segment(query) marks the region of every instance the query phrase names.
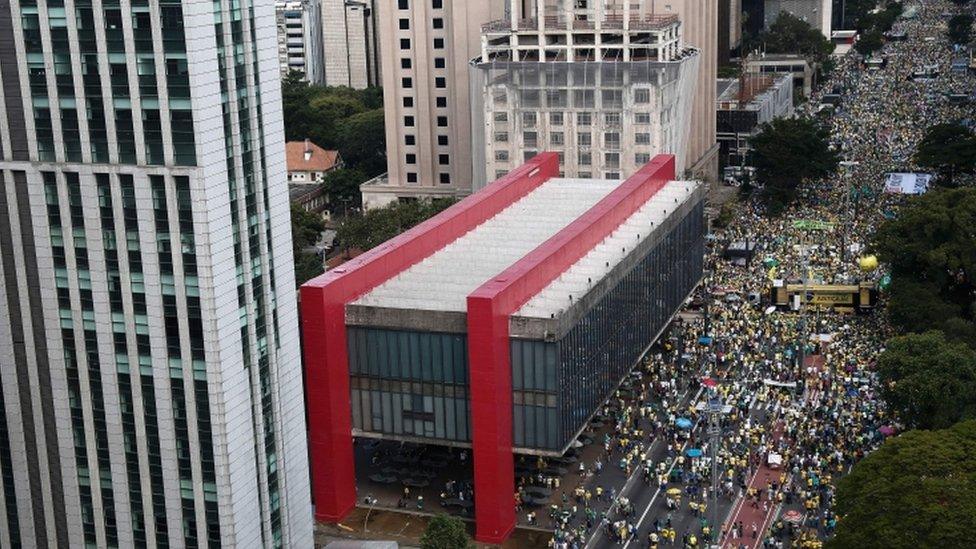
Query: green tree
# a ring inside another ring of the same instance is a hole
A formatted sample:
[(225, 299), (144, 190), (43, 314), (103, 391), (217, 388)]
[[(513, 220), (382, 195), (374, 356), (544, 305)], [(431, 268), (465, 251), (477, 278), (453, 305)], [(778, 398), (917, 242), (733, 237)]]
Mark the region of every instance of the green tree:
[(396, 202), (386, 207), (370, 210), (362, 214), (344, 218), (338, 227), (336, 238), (345, 249), (358, 249), (366, 251), (428, 219), (455, 203), (455, 199), (440, 199), (436, 200), (422, 200), (406, 202)]
[(296, 287), (324, 272), (322, 260), (317, 253), (305, 250), (310, 246), (314, 245), (318, 240), (325, 227), (323, 220), (316, 214), (308, 212), (292, 203), (291, 210), (291, 219), (293, 250), (295, 269)]
[(866, 57), (881, 48), (883, 44), (882, 34), (879, 30), (871, 29), (860, 35), (857, 41), (854, 45), (855, 50), (862, 55)]
[(947, 341), (944, 334), (938, 331), (930, 331), (920, 334), (912, 334), (891, 339), (878, 360), (877, 370), (881, 383), (882, 395), (891, 410), (895, 411), (899, 419), (912, 428), (933, 429), (946, 428), (964, 419), (976, 418), (976, 352), (962, 343)]
[(827, 549), (869, 548), (906, 549), (937, 547), (971, 547), (976, 524), (976, 421), (966, 421), (945, 430), (931, 431), (911, 431), (889, 440), (877, 450), (862, 460), (838, 483), (836, 508), (839, 516), (836, 534), (826, 545)]
[(971, 174), (976, 172), (976, 137), (971, 130), (957, 123), (945, 123), (931, 126), (927, 130), (925, 135), (919, 144), (915, 156), (915, 161), (921, 166), (938, 170), (940, 177), (940, 184), (948, 186), (954, 185), (954, 177), (958, 174)]
[(968, 44), (971, 39), (971, 33), (973, 21), (973, 17), (968, 14), (959, 14), (954, 16), (949, 20), (947, 28), (947, 34), (950, 41), (954, 44)]
[[(937, 189), (923, 195), (911, 198), (894, 219), (887, 220), (879, 226), (872, 240), (872, 246), (880, 260), (888, 264), (892, 275), (890, 318), (893, 324), (902, 331), (915, 332), (930, 328), (941, 328), (951, 335), (969, 332), (960, 321), (972, 324), (974, 317), (974, 284), (973, 275), (976, 271), (976, 237), (971, 230), (976, 224), (976, 188)], [(953, 319), (959, 319), (950, 326), (945, 324)]]
[(345, 119), (338, 127), (338, 148), (345, 162), (361, 171), (368, 177), (373, 177), (385, 171), (386, 167), (386, 158), (384, 112), (381, 108), (355, 114)]
[(839, 161), (837, 153), (830, 149), (828, 141), (829, 133), (815, 121), (807, 119), (779, 118), (762, 126), (759, 133), (750, 140), (753, 150), (753, 159), (758, 183), (763, 186), (762, 193), (771, 214), (778, 215), (795, 197), (799, 184), (806, 179), (824, 178), (835, 170)]
[(323, 181), (333, 212), (339, 212), (344, 215), (351, 209), (358, 209), (361, 205), (361, 194), (359, 187), (367, 178), (361, 170), (355, 169), (342, 168), (326, 174)]
[(438, 515), (430, 519), (420, 541), (420, 549), (466, 549), (471, 543), (464, 523), (460, 518), (444, 515)]
[(768, 29), (759, 36), (758, 40), (766, 53), (790, 53), (799, 54), (813, 61), (820, 62), (826, 59), (834, 50), (834, 44), (808, 23), (787, 12), (783, 11)]

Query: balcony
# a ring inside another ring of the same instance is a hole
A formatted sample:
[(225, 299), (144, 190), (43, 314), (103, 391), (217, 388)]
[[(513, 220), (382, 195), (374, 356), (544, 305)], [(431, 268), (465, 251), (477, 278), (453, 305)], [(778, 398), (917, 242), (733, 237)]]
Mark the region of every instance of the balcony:
[[(629, 29), (641, 31), (656, 30), (662, 30), (678, 22), (678, 16), (673, 14), (661, 15), (646, 15), (642, 17), (636, 14), (629, 17)], [(568, 20), (558, 17), (546, 17), (544, 20), (545, 30), (596, 30), (596, 25), (594, 21), (584, 20)], [(512, 32), (512, 21), (507, 19), (492, 21), (482, 25), (482, 33), (493, 33)], [(601, 29), (622, 30), (624, 26), (624, 15), (607, 15), (602, 22)], [(521, 19), (517, 23), (517, 31), (540, 31), (537, 17)]]

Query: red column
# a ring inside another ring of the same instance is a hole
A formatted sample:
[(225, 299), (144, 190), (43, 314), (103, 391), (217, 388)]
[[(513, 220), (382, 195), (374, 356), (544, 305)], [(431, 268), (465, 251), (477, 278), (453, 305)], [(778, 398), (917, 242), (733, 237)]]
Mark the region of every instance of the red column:
[(308, 421), (311, 428), (309, 436), (311, 478), (313, 486), (316, 521), (339, 522), (354, 508), (356, 500), (356, 487), (351, 418), (348, 360), (345, 325), (344, 304), (329, 287), (306, 285), (301, 288), (302, 328), (306, 376)]
[(516, 521), (514, 506), (514, 461), (512, 449), (512, 397), (508, 323), (509, 315), (497, 307), (495, 297), (472, 296), (467, 297), (467, 312), (469, 367), (469, 392), (471, 416), (476, 524), (476, 539), (481, 542), (501, 544), (514, 529)]

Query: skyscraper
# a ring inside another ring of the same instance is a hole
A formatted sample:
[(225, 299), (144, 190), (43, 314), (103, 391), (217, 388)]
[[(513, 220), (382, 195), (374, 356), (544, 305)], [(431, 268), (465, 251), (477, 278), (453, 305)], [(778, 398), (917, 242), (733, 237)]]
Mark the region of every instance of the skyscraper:
[(346, 86), (358, 89), (379, 85), (379, 69), (376, 32), (377, 13), (372, 0), (323, 0), (322, 9), (322, 28), (326, 54), (324, 60), (325, 84), (329, 86)]
[(311, 547), (312, 523), (284, 153), (274, 6), (272, 2), (217, 0), (213, 2), (16, 0), (0, 2), (0, 142), (0, 509), (0, 546), (197, 547)]
[(437, 0), (387, 0), (378, 2), (381, 70), (384, 98), (388, 174), (364, 186), (363, 198), (366, 208), (387, 204), (400, 198), (467, 195), (471, 190), (471, 105), (469, 92), (470, 60), (480, 54), (481, 25), (503, 16), (506, 4), (505, 0), (463, 1)]
[(322, 6), (319, 0), (290, 0), (276, 2), (277, 31), (279, 66), (283, 77), (293, 70), (303, 74), (306, 81), (315, 84), (323, 84), (325, 80), (323, 51)]

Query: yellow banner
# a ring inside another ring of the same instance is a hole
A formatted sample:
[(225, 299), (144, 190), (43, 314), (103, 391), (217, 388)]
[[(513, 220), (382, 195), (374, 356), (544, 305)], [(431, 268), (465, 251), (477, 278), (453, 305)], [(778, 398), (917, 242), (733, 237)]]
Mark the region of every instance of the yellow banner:
[(853, 293), (814, 293), (811, 303), (819, 305), (848, 305), (853, 304)]

